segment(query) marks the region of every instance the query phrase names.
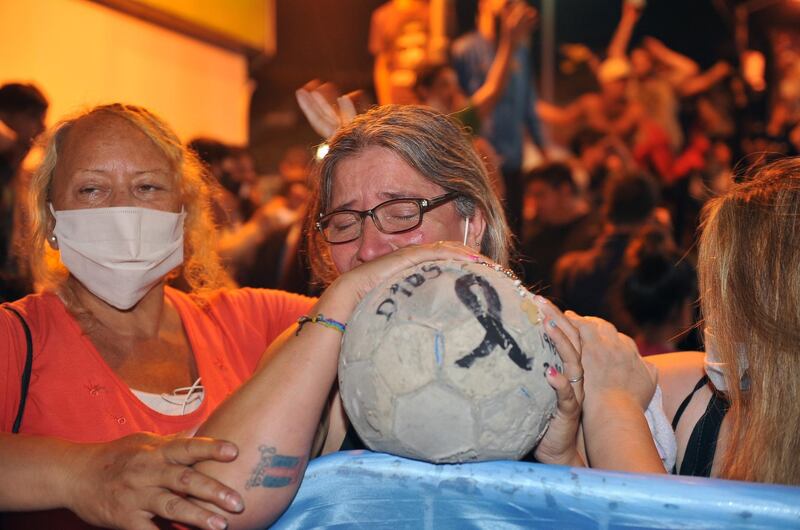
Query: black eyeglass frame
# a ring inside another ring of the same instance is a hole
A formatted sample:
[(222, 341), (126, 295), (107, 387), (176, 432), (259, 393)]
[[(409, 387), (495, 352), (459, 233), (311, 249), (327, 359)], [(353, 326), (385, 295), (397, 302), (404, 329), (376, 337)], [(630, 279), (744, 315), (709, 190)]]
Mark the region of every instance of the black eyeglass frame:
[[(315, 222), (315, 226), (327, 243), (335, 245), (349, 243), (361, 237), (363, 230), (363, 225), (365, 217), (371, 217), (373, 222), (380, 232), (387, 234), (399, 234), (411, 231), (419, 227), (422, 223), (425, 213), (437, 207), (447, 203), (461, 196), (460, 192), (453, 191), (439, 196), (428, 199), (424, 198), (397, 198), (388, 200), (381, 203), (368, 210), (358, 211), (360, 210), (345, 209), (337, 210), (323, 215), (321, 212), (319, 219)], [(419, 208), (419, 218), (416, 224), (408, 228), (392, 232), (384, 230), (379, 220), (375, 217), (374, 212), (388, 204), (397, 202), (415, 202)], [(323, 225), (326, 221), (334, 216), (343, 213), (348, 213), (358, 215), (360, 222), (358, 233), (352, 238), (344, 241), (331, 242), (326, 237)]]

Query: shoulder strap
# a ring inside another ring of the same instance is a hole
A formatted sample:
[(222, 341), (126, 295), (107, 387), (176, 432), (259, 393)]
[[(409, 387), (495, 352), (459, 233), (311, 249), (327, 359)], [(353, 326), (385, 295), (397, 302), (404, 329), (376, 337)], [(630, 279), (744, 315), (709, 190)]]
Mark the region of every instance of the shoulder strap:
[[(711, 397), (703, 414), (695, 425), (689, 438), (679, 472), (680, 475), (700, 476), (709, 477), (716, 450), (717, 441), (721, 424), (730, 406), (729, 401), (722, 395), (713, 390)], [(678, 423), (686, 408), (697, 391), (709, 382), (708, 376), (704, 376), (680, 405), (673, 419), (673, 430), (677, 429)], [(679, 470), (673, 469), (673, 473)]]
[(707, 375), (704, 375), (698, 382), (695, 386), (691, 393), (686, 397), (680, 405), (675, 414), (673, 418), (672, 425), (673, 431), (677, 430), (677, 426), (681, 417), (688, 405), (691, 401), (695, 393), (709, 382)]
[(713, 463), (717, 445), (719, 433), (722, 422), (730, 407), (730, 403), (725, 396), (717, 392), (712, 392), (711, 398), (703, 415), (695, 426), (690, 436), (681, 466), (679, 474), (694, 476), (709, 477)]
[(33, 354), (32, 338), (30, 328), (22, 315), (15, 309), (9, 305), (4, 304), (3, 307), (13, 313), (19, 319), (24, 331), (26, 339), (26, 360), (21, 381), (20, 400), (17, 414), (12, 429), (12, 433), (18, 433), (19, 431), (26, 403), (32, 368)]

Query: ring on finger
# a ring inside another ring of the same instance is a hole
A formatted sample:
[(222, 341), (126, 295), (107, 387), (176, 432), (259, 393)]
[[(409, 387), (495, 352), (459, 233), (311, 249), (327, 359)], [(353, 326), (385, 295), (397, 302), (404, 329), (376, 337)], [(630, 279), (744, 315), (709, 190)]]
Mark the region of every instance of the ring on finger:
[(571, 383), (578, 383), (582, 381), (583, 381), (584, 377), (582, 373), (580, 376), (573, 378), (568, 378), (568, 381)]

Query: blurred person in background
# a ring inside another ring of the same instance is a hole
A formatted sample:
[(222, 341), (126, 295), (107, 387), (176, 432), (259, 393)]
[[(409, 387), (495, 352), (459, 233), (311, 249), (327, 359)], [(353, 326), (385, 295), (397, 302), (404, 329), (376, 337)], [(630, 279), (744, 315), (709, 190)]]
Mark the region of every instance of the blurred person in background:
[(312, 165), (311, 150), (303, 146), (295, 145), (286, 149), (278, 165), (278, 174), (262, 178), (271, 180), (271, 190), (268, 201), (282, 200), (288, 209), (296, 214), (295, 220), (271, 232), (257, 248), (248, 267), (238, 269), (237, 280), (240, 285), (254, 287), (274, 288), (302, 294), (318, 294), (318, 290), (312, 285), (308, 267), (308, 260), (302, 250), (302, 231), (303, 219), (310, 198), (309, 181)]
[(574, 180), (572, 168), (564, 163), (551, 163), (535, 168), (527, 174), (527, 187), (526, 194), (532, 203), (532, 208), (535, 213), (522, 244), (521, 250), (526, 283), (545, 295), (549, 294), (552, 282), (552, 270), (557, 260), (569, 251), (589, 249), (600, 232), (601, 221), (580, 192)]
[(378, 104), (386, 104), (390, 103), (407, 104), (415, 102), (413, 88), (415, 81), (416, 71), (428, 61), (430, 21), (429, 4), (427, 0), (390, 0), (377, 8), (372, 14), (370, 24), (368, 50), (374, 57), (373, 77)]
[(285, 229), (299, 218), (298, 212), (288, 208), (285, 197), (276, 196), (263, 204), (254, 204), (253, 199), (257, 193), (255, 172), (250, 154), (245, 149), (229, 146), (217, 140), (206, 138), (196, 138), (189, 142), (189, 148), (193, 150), (215, 178), (217, 183), (213, 196), (213, 209), (215, 221), (220, 231), (216, 249), (234, 278), (242, 285), (253, 285), (249, 277), (256, 266), (256, 258), (259, 248), (275, 233)]
[(500, 16), (499, 38), (497, 48), (483, 83), (470, 97), (460, 87), (456, 71), (449, 63), (440, 63), (426, 66), (418, 72), (415, 88), (420, 103), (430, 106), (441, 112), (454, 115), (473, 135), (473, 143), (486, 165), (495, 190), (502, 199), (511, 200), (506, 195), (506, 185), (501, 170), (502, 160), (490, 142), (480, 136), (482, 125), (491, 118), (499, 101), (506, 89), (516, 48), (527, 40), (536, 20), (536, 11), (518, 2), (502, 12)]
[(617, 327), (628, 330), (633, 337), (641, 355), (646, 356), (677, 351), (680, 338), (691, 329), (694, 322), (694, 301), (697, 295), (695, 270), (691, 263), (679, 253), (669, 231), (660, 226), (648, 226), (632, 240), (626, 252), (624, 266), (620, 281), (611, 297), (616, 298), (617, 306), (622, 313), (615, 317), (616, 322), (627, 322)]
[(309, 186), (310, 172), (314, 162), (311, 155), (311, 151), (306, 146), (296, 145), (287, 148), (278, 165), (278, 170), (281, 180), (281, 189), (277, 192), (286, 198), (288, 207), (293, 210), (304, 211), (310, 197)]
[(598, 208), (602, 206), (603, 198), (603, 192), (606, 180), (617, 175), (633, 171), (637, 166), (627, 146), (616, 137), (610, 136), (590, 127), (585, 127), (578, 130), (570, 142), (570, 149), (575, 158), (574, 179), (587, 194), (587, 199), (593, 208)]
[[(502, 173), (506, 191), (506, 212), (512, 230), (518, 237), (522, 230), (522, 203), (524, 194), (523, 149), (526, 135), (536, 144), (543, 155), (547, 156), (548, 146), (536, 109), (535, 79), (530, 63), (529, 38), (517, 41), (511, 60), (510, 73), (505, 88), (490, 117), (482, 121), (480, 135), (487, 139), (500, 156)], [(510, 9), (519, 9), (514, 2), (506, 0), (465, 0), (456, 3), (456, 10), (460, 20), (474, 20), (473, 30), (455, 40), (451, 47), (452, 63), (458, 76), (459, 83), (466, 94), (474, 95), (485, 83), (498, 48), (502, 16)], [(527, 32), (529, 37), (536, 19), (532, 8), (521, 2), (529, 14), (525, 18), (532, 21)]]
[(566, 307), (582, 315), (596, 316), (613, 322), (613, 313), (609, 294), (619, 277), (626, 249), (633, 236), (646, 224), (653, 221), (658, 199), (657, 187), (651, 179), (639, 172), (616, 177), (606, 183), (603, 217), (603, 227), (600, 235), (589, 250), (570, 252), (562, 256), (556, 263), (553, 273), (553, 299), (562, 307)]
[(538, 102), (539, 112), (546, 123), (556, 127), (579, 126), (589, 127), (605, 135), (611, 135), (621, 140), (631, 148), (634, 144), (634, 136), (642, 125), (645, 117), (644, 108), (635, 96), (633, 69), (627, 57), (626, 49), (642, 8), (638, 3), (624, 2), (620, 21), (607, 48), (604, 61), (595, 60), (591, 62), (597, 65), (594, 72), (599, 86), (599, 92), (590, 92), (582, 95), (563, 108), (543, 101)]
[(523, 3), (512, 3), (498, 14), (499, 25), (496, 49), (482, 83), (469, 95), (461, 88), (456, 70), (448, 63), (437, 63), (429, 64), (418, 71), (415, 89), (419, 103), (428, 105), (443, 113), (452, 114), (476, 134), (480, 133), (482, 124), (491, 118), (507, 87), (512, 66), (516, 67), (515, 53), (518, 47), (526, 44), (537, 19), (537, 12)]
[(221, 184), (239, 200), (239, 209), (245, 218), (249, 218), (262, 203), (259, 199), (255, 185), (258, 177), (252, 155), (247, 147), (229, 144), (226, 156), (222, 162)]
[(36, 139), (44, 130), (48, 101), (39, 89), (31, 84), (9, 83), (0, 87), (0, 301), (16, 299), (32, 291), (33, 287), (26, 260), (20, 258), (21, 245), (25, 245), (25, 229), (27, 215), (23, 206), (28, 187), (29, 175), (23, 171), (22, 166)]

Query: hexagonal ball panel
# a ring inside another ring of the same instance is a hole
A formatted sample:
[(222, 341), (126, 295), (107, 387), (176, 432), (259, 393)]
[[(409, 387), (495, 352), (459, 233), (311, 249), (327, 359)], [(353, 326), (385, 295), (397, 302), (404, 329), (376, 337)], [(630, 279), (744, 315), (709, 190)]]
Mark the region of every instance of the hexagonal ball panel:
[(519, 459), (531, 450), (538, 439), (543, 427), (549, 420), (555, 405), (554, 392), (550, 387), (537, 389), (532, 389), (521, 386), (495, 395), (480, 402), (477, 406), (480, 429), (478, 445), (482, 452), (497, 458), (510, 459)]
[(436, 462), (458, 462), (474, 459), (475, 435), (476, 427), (469, 401), (453, 392), (449, 391), (434, 383), (423, 388), (413, 394), (397, 397), (395, 405), (395, 419), (393, 431), (398, 439), (409, 451), (405, 456)]
[(393, 394), (399, 396), (421, 388), (433, 380), (436, 375), (436, 331), (430, 328), (419, 324), (404, 322), (397, 322), (395, 326), (389, 328), (373, 352), (373, 361), (376, 373), (380, 374)]
[(393, 437), (391, 432), (393, 415), (392, 394), (384, 382), (375, 372), (372, 361), (362, 361), (349, 364), (339, 370), (340, 392), (347, 415), (361, 438), (369, 447), (373, 448), (372, 444), (387, 437)]

